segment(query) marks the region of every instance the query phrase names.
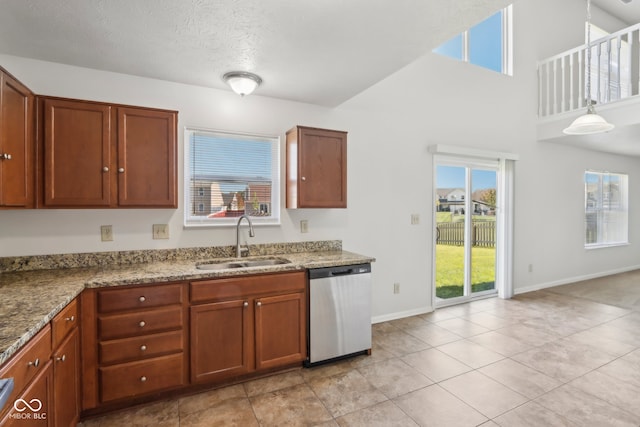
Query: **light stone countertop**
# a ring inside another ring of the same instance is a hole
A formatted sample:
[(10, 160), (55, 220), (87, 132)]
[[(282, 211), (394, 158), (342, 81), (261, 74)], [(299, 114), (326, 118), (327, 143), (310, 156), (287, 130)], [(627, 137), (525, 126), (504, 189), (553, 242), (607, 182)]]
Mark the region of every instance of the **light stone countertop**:
[[(86, 288), (94, 288), (193, 280), (288, 271), (373, 262), (374, 258), (340, 250), (276, 254), (264, 257), (250, 257), (250, 259), (269, 258), (283, 258), (289, 260), (290, 264), (218, 270), (198, 270), (196, 264), (206, 263), (207, 259), (162, 261), (139, 264), (100, 266), (85, 268), (70, 268), (9, 272), (0, 273), (0, 364), (4, 363), (21, 347), (40, 331), (49, 321)], [(210, 258), (213, 262), (239, 261), (235, 258)]]

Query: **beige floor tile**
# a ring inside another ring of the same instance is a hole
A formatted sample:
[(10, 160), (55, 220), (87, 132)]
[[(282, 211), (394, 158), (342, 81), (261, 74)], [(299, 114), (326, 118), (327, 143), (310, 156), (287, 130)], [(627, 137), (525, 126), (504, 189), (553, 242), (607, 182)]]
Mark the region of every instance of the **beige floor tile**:
[(309, 385), (315, 394), (320, 398), (322, 402), (335, 418), (389, 399), (384, 394), (375, 388), (368, 382), (364, 376), (357, 371), (349, 371), (347, 373), (324, 378), (316, 378), (310, 381)]
[(515, 322), (512, 320), (503, 318), (495, 315), (488, 312), (479, 312), (477, 313), (472, 313), (464, 317), (464, 319), (481, 326), (491, 330), (497, 329), (508, 326)]
[(598, 369), (598, 371), (608, 375), (619, 380), (624, 381), (636, 387), (640, 387), (640, 359), (640, 349), (628, 354), (605, 365)]
[(394, 401), (399, 407), (421, 426), (456, 427), (466, 427), (477, 426), (487, 421), (486, 417), (445, 390), (436, 384), (402, 396), (398, 397)]
[(242, 385), (233, 385), (185, 397), (178, 399), (180, 416), (184, 416), (190, 413), (197, 412), (214, 406), (227, 400), (247, 397), (246, 393)]
[(306, 384), (295, 385), (295, 386), (280, 390), (261, 394), (250, 398), (251, 405), (261, 426), (302, 426), (319, 424), (332, 420), (332, 417), (320, 400)]
[(437, 349), (471, 367), (476, 369), (495, 362), (504, 358), (504, 356), (498, 353), (492, 351), (482, 346), (468, 340), (462, 340), (447, 344), (437, 347)]
[(580, 427), (573, 423), (552, 411), (539, 405), (534, 402), (529, 402), (498, 417), (494, 420), (497, 424), (503, 427)]
[(585, 375), (576, 379), (569, 384), (581, 390), (608, 402), (609, 403), (634, 414), (640, 417), (640, 388), (621, 380), (616, 379), (598, 371), (593, 371)]
[(382, 347), (374, 343), (372, 346), (372, 350), (371, 355), (362, 355), (356, 356), (350, 359), (350, 364), (354, 369), (376, 363), (395, 357), (394, 355), (386, 350)]
[(581, 390), (570, 385), (564, 385), (536, 399), (537, 403), (561, 415), (580, 426), (588, 427), (617, 426), (637, 427), (640, 423), (640, 417), (634, 415), (610, 404)]
[(484, 333), (489, 331), (490, 329), (484, 327), (461, 318), (452, 319), (441, 321), (435, 324), (457, 335), (459, 335), (465, 338)]
[(588, 330), (580, 332), (565, 338), (567, 340), (599, 349), (613, 356), (619, 357), (633, 351), (636, 347), (630, 344), (611, 338), (610, 335), (593, 329), (588, 329)]
[(560, 338), (556, 335), (552, 335), (533, 327), (520, 324), (516, 324), (496, 330), (498, 332), (516, 339), (530, 346), (535, 347), (550, 343)]
[(627, 330), (609, 322), (590, 329), (590, 331), (602, 336), (605, 336), (609, 338), (620, 342), (625, 343), (634, 347), (640, 347), (640, 334), (637, 333), (637, 331), (631, 331)]
[(355, 369), (353, 365), (353, 361), (350, 359), (346, 359), (337, 362), (333, 362), (328, 364), (315, 366), (316, 367), (302, 369), (300, 372), (304, 380), (308, 382), (316, 378), (323, 378), (335, 375), (343, 374)]
[(259, 379), (247, 382), (243, 384), (247, 396), (251, 397), (260, 394), (274, 391), (286, 388), (303, 383), (304, 381), (300, 370), (296, 370)]
[(387, 401), (372, 406), (368, 408), (362, 409), (343, 416), (336, 419), (338, 425), (342, 427), (405, 427), (418, 426), (415, 422), (396, 405), (392, 401)]
[(132, 427), (146, 427), (150, 426), (159, 427), (179, 427), (178, 400), (164, 401), (152, 404), (136, 407), (126, 410), (112, 413), (91, 422), (98, 422), (99, 427), (119, 427), (123, 426)]
[(358, 371), (375, 387), (389, 398), (393, 398), (432, 384), (433, 382), (416, 370), (399, 359), (395, 358), (384, 361), (359, 368)]
[(472, 370), (472, 368), (436, 349), (429, 349), (415, 353), (402, 357), (403, 361), (417, 370), (435, 382), (439, 382)]
[(455, 396), (459, 398), (482, 414), (489, 418), (493, 418), (514, 408), (528, 401), (529, 400), (525, 397), (477, 371), (472, 371), (439, 383), (441, 386)]
[(433, 323), (437, 322), (458, 317), (462, 314), (459, 310), (452, 310), (453, 307), (448, 307), (446, 308), (438, 309), (432, 312), (420, 315), (419, 317), (429, 322)]
[(486, 333), (478, 335), (468, 338), (468, 340), (504, 356), (510, 356), (530, 349), (532, 346), (516, 338), (505, 335), (495, 331), (491, 331)]
[(394, 326), (400, 329), (404, 330), (408, 328), (423, 326), (429, 323), (426, 320), (419, 316), (412, 316), (408, 317), (390, 321), (389, 323)]
[(398, 356), (415, 352), (431, 347), (430, 345), (399, 329), (397, 332), (392, 332), (374, 336), (375, 343), (387, 351), (395, 356)]
[(429, 323), (429, 324), (423, 326), (407, 328), (405, 331), (406, 332), (431, 346), (436, 346), (464, 339), (462, 337), (436, 325), (436, 324)]
[[(230, 399), (200, 411), (187, 414), (180, 417), (180, 427), (199, 427), (222, 426), (245, 426), (250, 427), (259, 425), (248, 398), (242, 398)], [(156, 427), (152, 423), (147, 426)]]
[(563, 384), (557, 380), (519, 363), (511, 359), (504, 359), (493, 364), (488, 365), (478, 370), (480, 372), (497, 381), (515, 391), (531, 399), (536, 398), (545, 393)]
[(380, 322), (382, 323), (377, 323), (372, 325), (372, 334), (374, 335), (384, 333), (395, 332), (399, 330), (400, 329), (395, 326), (394, 326), (392, 322)]
[(565, 340), (561, 340), (517, 354), (511, 358), (562, 382), (567, 382), (576, 378), (613, 360), (615, 357), (608, 354), (598, 349), (573, 342)]

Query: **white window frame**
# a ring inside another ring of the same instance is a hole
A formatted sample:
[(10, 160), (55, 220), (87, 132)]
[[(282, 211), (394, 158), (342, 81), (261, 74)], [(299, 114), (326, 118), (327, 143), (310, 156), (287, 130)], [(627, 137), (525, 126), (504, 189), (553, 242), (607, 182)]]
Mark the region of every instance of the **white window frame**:
[[(587, 170), (584, 174), (584, 219), (585, 223), (584, 244), (585, 249), (596, 249), (606, 247), (623, 246), (629, 244), (629, 216), (628, 212), (629, 206), (629, 192), (628, 188), (629, 176), (625, 173), (614, 173), (591, 170)], [(614, 240), (605, 240), (606, 224), (604, 216), (605, 208), (602, 202), (606, 199), (603, 188), (603, 177), (616, 175), (622, 178), (620, 184), (620, 195), (619, 208), (614, 210), (610, 207), (606, 210), (617, 212), (620, 218), (624, 221), (623, 228), (616, 233), (624, 235), (622, 239)], [(599, 197), (596, 201), (596, 207), (591, 207), (588, 199), (587, 182), (587, 175), (599, 175), (598, 188)], [(587, 243), (587, 215), (595, 213), (597, 225), (597, 238), (595, 243)]]
[(192, 174), (190, 144), (191, 133), (198, 132), (234, 138), (240, 140), (262, 141), (272, 144), (271, 197), (271, 215), (267, 217), (254, 216), (250, 217), (254, 226), (269, 225), (281, 225), (281, 187), (280, 136), (212, 129), (197, 127), (184, 127), (184, 206), (184, 228), (201, 227), (225, 227), (236, 226), (239, 217), (211, 218), (191, 215), (191, 204), (193, 200), (191, 193), (191, 178)]

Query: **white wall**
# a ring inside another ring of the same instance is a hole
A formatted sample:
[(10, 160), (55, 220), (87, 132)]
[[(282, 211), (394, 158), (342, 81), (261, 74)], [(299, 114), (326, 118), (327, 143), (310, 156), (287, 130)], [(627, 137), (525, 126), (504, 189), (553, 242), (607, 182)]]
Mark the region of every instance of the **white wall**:
[[(349, 208), (345, 210), (283, 210), (281, 227), (260, 227), (253, 242), (266, 242), (341, 239), (345, 249), (377, 257), (374, 267), (373, 314), (378, 320), (431, 310), (432, 209), (432, 158), (426, 147), (438, 143), (517, 153), (521, 157), (516, 166), (515, 271), (516, 292), (638, 266), (639, 253), (637, 246), (640, 228), (634, 216), (640, 205), (632, 190), (640, 185), (639, 160), (544, 143), (536, 142), (536, 60), (581, 43), (583, 14), (578, 20), (573, 15), (584, 6), (582, 1), (520, 0), (514, 5), (515, 45), (514, 77), (508, 77), (429, 53), (337, 108), (331, 109), (251, 95), (244, 100), (228, 92), (0, 55), (0, 64), (38, 93), (179, 110), (179, 127), (193, 126), (281, 135), (295, 124), (341, 129), (349, 132), (348, 152)], [(235, 229), (182, 229), (183, 209), (171, 210), (70, 210), (0, 211), (0, 256), (234, 244)], [(586, 252), (583, 247), (583, 193), (582, 174), (586, 168), (630, 173), (631, 203), (630, 227), (632, 245)], [(151, 240), (152, 223), (170, 223), (171, 240)], [(99, 225), (113, 224), (115, 242), (100, 243)], [(551, 24), (541, 33), (539, 23), (547, 21), (577, 25), (575, 32)], [(309, 220), (309, 234), (301, 234), (297, 223), (302, 219)], [(420, 225), (410, 225), (410, 214), (420, 214)], [(401, 294), (392, 294), (395, 281), (401, 283)], [(575, 38), (575, 44), (557, 41)], [(181, 154), (183, 137), (179, 131)], [(526, 271), (533, 263), (533, 272)]]

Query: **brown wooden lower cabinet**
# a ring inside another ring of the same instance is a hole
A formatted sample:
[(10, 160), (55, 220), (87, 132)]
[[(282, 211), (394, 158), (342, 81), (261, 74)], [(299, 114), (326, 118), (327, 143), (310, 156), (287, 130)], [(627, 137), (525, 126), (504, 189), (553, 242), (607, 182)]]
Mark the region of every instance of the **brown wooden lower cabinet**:
[(276, 368), (302, 362), (306, 356), (306, 276), (304, 272), (277, 274), (192, 282), (191, 296), (193, 301), (215, 301), (190, 307), (191, 321), (191, 379), (193, 383), (203, 383), (226, 379), (257, 371)]
[(4, 418), (0, 421), (0, 426), (5, 427), (54, 427), (54, 414), (52, 410), (53, 373), (52, 362), (48, 360), (44, 366), (41, 365), (41, 370), (20, 396), (15, 399), (10, 399), (7, 405), (11, 406), (15, 404), (6, 414)]
[(53, 410), (54, 425), (57, 427), (68, 427), (75, 426), (78, 422), (80, 411), (79, 405), (80, 381), (79, 375), (80, 369), (80, 354), (78, 329), (75, 327), (63, 342), (53, 354), (53, 375), (54, 379)]

